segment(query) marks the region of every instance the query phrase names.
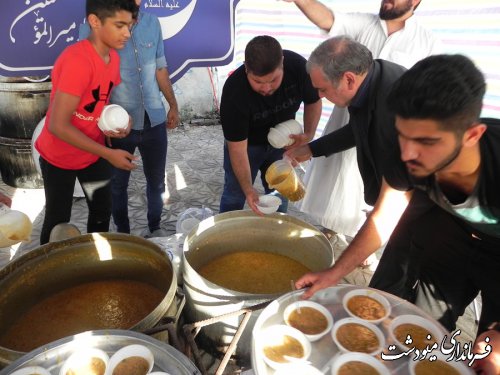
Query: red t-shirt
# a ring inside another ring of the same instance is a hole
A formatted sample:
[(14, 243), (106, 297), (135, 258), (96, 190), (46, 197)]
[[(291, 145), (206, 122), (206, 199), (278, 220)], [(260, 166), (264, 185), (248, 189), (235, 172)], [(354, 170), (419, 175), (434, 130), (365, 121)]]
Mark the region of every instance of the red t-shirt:
[(36, 148), (42, 157), (50, 163), (60, 168), (73, 170), (82, 169), (96, 162), (99, 157), (95, 155), (71, 145), (57, 137), (48, 131), (48, 124), (50, 120), (51, 110), (54, 95), (58, 91), (80, 97), (80, 101), (76, 110), (71, 116), (71, 124), (76, 127), (87, 136), (100, 144), (104, 144), (104, 136), (97, 124), (103, 108), (109, 101), (111, 89), (120, 83), (119, 66), (120, 62), (118, 53), (114, 50), (110, 49), (110, 60), (107, 65), (88, 40), (82, 40), (66, 48), (56, 60), (52, 73), (52, 88), (49, 107), (43, 129), (35, 144)]

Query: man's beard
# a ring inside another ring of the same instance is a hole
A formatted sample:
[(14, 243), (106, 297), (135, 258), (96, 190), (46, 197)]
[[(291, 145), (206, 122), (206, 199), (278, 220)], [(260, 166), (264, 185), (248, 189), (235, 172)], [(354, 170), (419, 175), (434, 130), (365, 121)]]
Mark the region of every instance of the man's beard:
[(412, 9), (412, 0), (407, 0), (407, 2), (406, 3), (399, 6), (395, 6), (391, 9), (385, 10), (384, 7), (383, 2), (382, 2), (379, 13), (379, 18), (383, 20), (393, 20), (398, 18), (402, 16), (410, 10)]
[[(430, 172), (425, 176), (423, 176), (413, 175), (410, 171), (409, 173), (415, 178), (424, 178), (436, 173), (442, 170), (448, 166), (459, 157), (462, 147), (461, 143), (458, 143), (452, 153), (442, 161)], [(422, 164), (416, 161), (409, 161), (414, 165), (419, 166), (423, 166)]]

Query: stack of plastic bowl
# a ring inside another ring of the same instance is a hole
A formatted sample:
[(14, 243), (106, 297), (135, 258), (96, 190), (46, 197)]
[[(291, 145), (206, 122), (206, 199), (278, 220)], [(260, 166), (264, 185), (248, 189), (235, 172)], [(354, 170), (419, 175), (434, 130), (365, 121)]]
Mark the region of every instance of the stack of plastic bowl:
[(111, 104), (104, 107), (99, 120), (98, 123), (99, 128), (103, 131), (115, 131), (127, 128), (129, 121), (129, 116), (127, 112), (124, 108), (120, 106), (115, 104)]
[(290, 138), (290, 135), (297, 135), (303, 133), (302, 126), (300, 123), (292, 119), (283, 122), (270, 129), (267, 137), (269, 142), (273, 147), (277, 149), (292, 145), (294, 142), (293, 138)]

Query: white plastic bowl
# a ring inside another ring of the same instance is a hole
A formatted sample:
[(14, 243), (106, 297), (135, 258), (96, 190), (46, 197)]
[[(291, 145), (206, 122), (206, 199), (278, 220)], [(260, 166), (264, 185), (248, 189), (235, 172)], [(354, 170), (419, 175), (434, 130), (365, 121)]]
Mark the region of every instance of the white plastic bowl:
[(133, 344), (122, 348), (112, 355), (109, 361), (107, 368), (106, 375), (112, 375), (116, 367), (124, 360), (131, 357), (139, 357), (143, 358), (147, 361), (149, 366), (147, 373), (151, 371), (154, 365), (154, 357), (150, 349), (145, 346), (137, 344)]
[[(322, 314), (326, 318), (327, 324), (326, 328), (322, 331), (318, 333), (312, 334), (303, 333), (307, 337), (309, 341), (314, 342), (320, 339), (332, 329), (333, 323), (333, 318), (329, 310), (320, 304), (309, 300), (305, 301), (297, 301), (293, 302), (286, 307), (283, 314), (284, 320), (286, 324), (291, 326), (289, 319), (291, 313), (299, 308), (310, 308), (314, 309)], [(298, 327), (293, 327), (296, 328), (300, 330)]]
[(111, 104), (104, 107), (100, 117), (98, 123), (99, 128), (103, 131), (115, 131), (119, 129), (123, 129), (127, 128), (129, 121), (129, 116), (126, 110), (122, 107), (116, 104)]
[(106, 352), (102, 350), (97, 348), (83, 348), (76, 351), (69, 356), (63, 364), (60, 370), (59, 375), (66, 375), (70, 369), (81, 369), (87, 367), (90, 362), (91, 358), (96, 358), (100, 359), (104, 362), (105, 366), (105, 373), (108, 371), (109, 357)]
[(271, 128), (269, 131), (267, 138), (270, 144), (275, 148), (279, 149), (290, 145), (294, 143), (294, 140), (288, 136), (289, 135), (275, 128)]
[(417, 315), (412, 315), (401, 315), (393, 319), (390, 323), (388, 328), (389, 334), (389, 340), (388, 344), (394, 344), (402, 350), (404, 351), (408, 350), (411, 346), (407, 346), (399, 341), (396, 337), (394, 333), (395, 329), (402, 324), (413, 324), (421, 327), (425, 329), (430, 333), (432, 337), (431, 340), (433, 344), (435, 342), (439, 345), (442, 341), (444, 335), (437, 325), (433, 322), (421, 316)]
[(377, 348), (371, 352), (365, 353), (373, 356), (378, 354), (382, 351), (385, 346), (385, 339), (384, 335), (380, 329), (375, 325), (366, 321), (360, 319), (354, 318), (345, 318), (338, 321), (334, 324), (331, 332), (333, 340), (339, 349), (343, 352), (353, 352), (355, 351), (345, 347), (340, 343), (337, 337), (337, 333), (338, 329), (346, 324), (358, 324), (367, 328), (371, 330), (376, 336), (378, 340), (379, 344)]
[(12, 375), (51, 375), (51, 373), (46, 369), (40, 366), (29, 366), (17, 370), (9, 374)]
[(295, 134), (293, 135), (301, 134), (303, 133), (302, 126), (299, 122), (294, 119), (293, 119), (282, 122), (275, 126), (276, 129), (281, 131), (284, 134), (288, 135)]
[[(278, 370), (286, 365), (295, 364), (305, 364), (310, 355), (312, 350), (311, 344), (307, 338), (298, 330), (292, 327), (285, 325), (273, 325), (261, 331), (256, 338), (256, 346), (260, 357), (273, 369)], [(265, 348), (269, 347), (282, 345), (284, 336), (288, 336), (293, 338), (300, 342), (304, 352), (303, 356), (299, 358), (293, 357), (286, 357), (287, 362), (278, 362), (265, 355)]]
[[(349, 292), (343, 297), (342, 303), (344, 308), (350, 316), (364, 320), (376, 324), (381, 322), (389, 316), (391, 312), (391, 307), (389, 301), (385, 297), (373, 290), (367, 289), (357, 289)], [(356, 314), (348, 308), (348, 301), (352, 298), (357, 296), (368, 297), (376, 301), (382, 305), (386, 313), (380, 318), (376, 319), (368, 319)]]
[(259, 201), (257, 204), (258, 209), (264, 214), (270, 214), (276, 212), (281, 204), (282, 204), (282, 200), (277, 196), (268, 194), (269, 195), (263, 195), (259, 196)]
[(311, 365), (307, 364), (287, 364), (289, 365), (284, 365), (273, 374), (275, 375), (323, 375), (323, 372)]
[(416, 368), (419, 363), (425, 362), (429, 362), (429, 356), (435, 355), (439, 361), (443, 362), (447, 365), (451, 366), (455, 370), (461, 375), (471, 375), (476, 374), (463, 362), (457, 362), (453, 360), (448, 362), (445, 360), (448, 358), (436, 350), (431, 353), (427, 355), (427, 359), (415, 361), (411, 359), (408, 362), (408, 370), (410, 375), (419, 375), (423, 372), (416, 372)]
[(334, 360), (331, 369), (331, 375), (338, 375), (339, 370), (344, 364), (355, 361), (364, 363), (369, 365), (378, 371), (379, 375), (390, 375), (390, 372), (386, 366), (378, 360), (368, 354), (351, 352), (353, 353), (348, 353), (342, 354)]

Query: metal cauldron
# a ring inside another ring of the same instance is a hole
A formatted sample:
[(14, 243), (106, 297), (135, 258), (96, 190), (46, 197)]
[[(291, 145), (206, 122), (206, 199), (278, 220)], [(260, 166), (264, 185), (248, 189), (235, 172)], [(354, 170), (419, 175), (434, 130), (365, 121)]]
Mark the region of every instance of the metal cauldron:
[[(31, 251), (10, 263), (0, 270), (0, 335), (13, 323), (20, 314), (43, 299), (64, 289), (87, 282), (102, 280), (119, 279), (145, 282), (166, 293), (158, 306), (130, 330), (140, 331), (153, 327), (165, 314), (174, 299), (177, 283), (171, 262), (166, 254), (156, 245), (142, 238), (126, 234), (106, 233), (92, 233), (45, 245)], [(25, 353), (0, 347), (0, 368), (21, 357)]]
[[(221, 255), (237, 251), (265, 251), (287, 256), (300, 262), (313, 271), (323, 270), (333, 265), (333, 252), (330, 242), (318, 229), (299, 219), (280, 213), (260, 217), (250, 211), (234, 211), (217, 215), (204, 220), (194, 227), (185, 240), (184, 245), (183, 275), (186, 298), (185, 312), (188, 320), (193, 322), (215, 317), (278, 298), (279, 294), (262, 295), (242, 293), (221, 287), (203, 278), (196, 270), (211, 260)], [(233, 337), (243, 316), (237, 316), (203, 328), (202, 333), (218, 346), (227, 346)], [(238, 343), (236, 354), (243, 363), (249, 362), (251, 351), (251, 332), (259, 313), (254, 311)]]

